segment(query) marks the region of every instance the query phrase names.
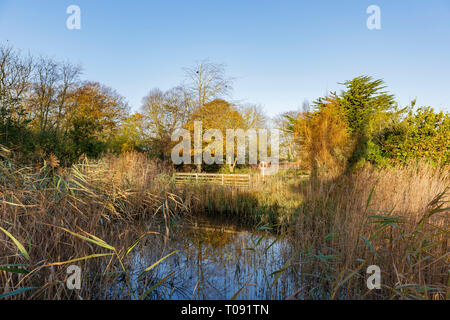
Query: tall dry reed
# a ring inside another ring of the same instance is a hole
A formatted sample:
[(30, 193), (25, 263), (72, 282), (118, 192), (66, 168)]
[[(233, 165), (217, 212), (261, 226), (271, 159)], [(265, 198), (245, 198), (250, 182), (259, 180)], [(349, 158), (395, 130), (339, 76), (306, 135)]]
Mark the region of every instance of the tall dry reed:
[[(100, 160), (85, 160), (69, 169), (58, 168), (57, 161), (50, 161), (40, 168), (17, 166), (11, 158), (0, 162), (0, 275), (0, 293), (15, 299), (20, 298), (50, 299), (105, 298), (111, 281), (117, 279), (117, 274), (125, 273), (126, 256), (135, 241), (153, 235), (149, 230), (165, 233), (155, 221), (168, 221), (172, 215), (188, 213), (189, 208), (182, 203), (181, 199), (170, 191), (170, 169), (162, 163), (151, 161), (144, 156), (136, 153), (128, 153), (119, 157), (107, 156)], [(74, 259), (90, 275), (101, 274), (105, 275), (84, 284), (81, 291), (68, 291), (63, 282), (67, 277), (66, 268)], [(123, 297), (134, 297), (134, 293), (123, 291)]]
[[(354, 173), (331, 180), (312, 180), (302, 186), (300, 192), (304, 198), (294, 235), (297, 244), (302, 254), (302, 269), (305, 274), (306, 284), (302, 291), (314, 298), (430, 298), (448, 298), (448, 289), (449, 273), (448, 269), (449, 255), (448, 237), (449, 231), (449, 168), (435, 167), (422, 163), (405, 166), (381, 169), (367, 167)], [(368, 291), (365, 281), (368, 277), (365, 273), (369, 265), (376, 265), (381, 268), (383, 289)]]
[[(86, 159), (69, 169), (60, 168), (54, 158), (39, 168), (17, 166), (7, 153), (0, 162), (0, 281), (0, 294), (10, 294), (9, 298), (46, 299), (141, 298), (146, 296), (128, 284), (129, 253), (157, 233), (168, 235), (168, 226), (175, 221), (197, 214), (216, 215), (252, 226), (266, 224), (279, 226), (275, 230), (289, 230), (298, 253), (292, 260), (298, 267), (304, 284), (292, 298), (345, 298), (349, 299), (370, 298), (448, 298), (448, 232), (449, 222), (447, 205), (449, 180), (449, 169), (430, 166), (423, 163), (401, 167), (378, 169), (367, 167), (350, 174), (327, 180), (316, 178), (307, 181), (295, 175), (282, 174), (267, 178), (264, 182), (254, 177), (251, 188), (244, 190), (198, 185), (176, 186), (169, 165), (150, 160), (141, 154), (130, 153), (119, 156), (110, 155), (96, 161)], [(79, 291), (69, 291), (64, 284), (67, 265), (73, 260), (90, 275)], [(369, 291), (366, 286), (366, 268), (370, 265), (377, 265), (381, 268), (383, 289)], [(119, 295), (112, 294), (109, 288), (119, 280), (123, 283)]]

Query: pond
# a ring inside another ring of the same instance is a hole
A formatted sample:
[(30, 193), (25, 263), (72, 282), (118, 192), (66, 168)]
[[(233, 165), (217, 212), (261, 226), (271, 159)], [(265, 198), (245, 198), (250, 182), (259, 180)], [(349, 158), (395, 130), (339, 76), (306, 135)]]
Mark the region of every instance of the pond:
[[(133, 291), (143, 292), (157, 286), (147, 294), (146, 299), (196, 300), (227, 299), (285, 299), (300, 289), (299, 269), (292, 259), (294, 252), (288, 241), (281, 236), (276, 237), (262, 227), (257, 231), (240, 230), (233, 226), (202, 219), (187, 223), (173, 229), (170, 234), (169, 238), (159, 237), (139, 249), (135, 254), (132, 261), (131, 283)], [(146, 268), (174, 251), (178, 251), (161, 262), (144, 277), (139, 279), (139, 274)]]

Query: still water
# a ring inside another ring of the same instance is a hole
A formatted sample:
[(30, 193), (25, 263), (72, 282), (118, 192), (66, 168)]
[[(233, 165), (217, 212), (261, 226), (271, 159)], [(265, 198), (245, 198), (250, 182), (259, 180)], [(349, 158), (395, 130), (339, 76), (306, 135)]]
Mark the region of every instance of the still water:
[[(197, 220), (173, 229), (168, 238), (159, 237), (139, 249), (135, 254), (132, 261), (132, 276), (131, 283), (133, 290), (144, 292), (157, 284), (162, 283), (148, 294), (147, 299), (233, 299), (286, 299), (300, 288), (299, 281), (299, 269), (292, 259), (295, 255), (292, 248), (286, 239), (272, 235), (266, 230), (251, 231), (238, 229), (231, 225), (226, 225), (204, 220)], [(138, 276), (143, 270), (165, 256), (176, 250), (180, 250), (164, 260), (144, 277), (139, 280)]]

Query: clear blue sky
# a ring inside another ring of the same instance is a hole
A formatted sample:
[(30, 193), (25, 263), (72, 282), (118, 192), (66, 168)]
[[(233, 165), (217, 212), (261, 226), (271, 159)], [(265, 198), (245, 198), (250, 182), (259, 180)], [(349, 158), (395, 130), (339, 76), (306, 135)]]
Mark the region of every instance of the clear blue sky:
[[(183, 68), (193, 66), (195, 61), (204, 59), (227, 64), (227, 74), (236, 78), (232, 100), (261, 104), (270, 115), (298, 108), (304, 99), (314, 100), (329, 90), (340, 90), (338, 83), (362, 74), (384, 79), (402, 106), (417, 97), (418, 105), (431, 105), (437, 109), (450, 111), (450, 0), (408, 1), (353, 0), (279, 1), (253, 0), (160, 0), (156, 1), (130, 0), (125, 1), (99, 0), (0, 0), (0, 41), (9, 40), (15, 47), (60, 59), (66, 59), (82, 65), (84, 69), (83, 79), (95, 80), (114, 88), (127, 99), (135, 111), (140, 107), (142, 97), (153, 87), (167, 89), (183, 81)], [(73, 3), (81, 7), (82, 29), (70, 31), (66, 27), (66, 8)], [(367, 30), (367, 7), (374, 4), (381, 8), (381, 30)]]

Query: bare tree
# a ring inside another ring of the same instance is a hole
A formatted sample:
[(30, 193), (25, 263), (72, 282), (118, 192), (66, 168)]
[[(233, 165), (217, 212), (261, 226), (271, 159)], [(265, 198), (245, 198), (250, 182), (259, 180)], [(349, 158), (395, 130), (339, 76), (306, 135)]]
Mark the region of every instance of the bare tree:
[(207, 60), (199, 61), (193, 68), (187, 68), (185, 69), (187, 84), (187, 88), (191, 95), (196, 98), (197, 107), (200, 108), (207, 103), (227, 95), (231, 92), (233, 79), (225, 77), (225, 66), (222, 64), (213, 63)]
[(153, 143), (153, 146), (159, 156), (165, 158), (168, 154), (171, 142), (171, 137), (173, 133), (187, 122), (192, 111), (192, 100), (189, 94), (181, 87), (176, 87), (164, 92), (159, 89), (152, 89), (147, 96), (143, 100), (143, 104), (141, 108), (145, 121), (147, 134)]
[[(196, 99), (196, 109), (199, 110), (208, 103), (214, 100), (223, 98), (225, 96), (229, 95), (232, 89), (232, 85), (233, 79), (225, 77), (225, 66), (222, 64), (213, 63), (208, 60), (199, 61), (193, 68), (187, 68), (185, 69), (187, 84), (187, 91)], [(201, 164), (197, 164), (197, 171), (201, 172)]]
[(79, 78), (82, 72), (82, 68), (78, 65), (74, 65), (68, 62), (63, 62), (59, 67), (60, 78), (60, 82), (58, 86), (58, 91), (56, 99), (56, 109), (57, 109), (55, 117), (56, 125), (56, 130), (58, 134), (61, 134), (64, 126), (64, 120), (67, 119), (66, 114), (70, 112), (69, 108), (71, 105), (68, 101), (71, 93), (74, 92), (79, 85)]
[(67, 62), (61, 63), (49, 58), (41, 57), (34, 61), (31, 56), (22, 56), (20, 52), (7, 45), (0, 45), (0, 104), (5, 110), (8, 106), (7, 112), (3, 109), (3, 113), (8, 113), (9, 117), (25, 117), (26, 113), (33, 120), (36, 127), (42, 132), (52, 126), (59, 134), (65, 118), (65, 113), (69, 107), (67, 101), (68, 96), (77, 86), (81, 72), (81, 67)]
[(30, 98), (31, 110), (35, 118), (35, 123), (40, 132), (46, 131), (48, 129), (55, 129), (59, 134), (63, 125), (63, 120), (69, 106), (67, 98), (71, 91), (75, 91), (79, 82), (79, 77), (81, 74), (81, 67), (67, 62), (62, 63), (46, 57), (40, 57), (35, 65), (35, 73), (32, 94)]
[(47, 128), (49, 116), (55, 104), (55, 100), (57, 89), (57, 84), (60, 80), (60, 76), (58, 72), (58, 67), (57, 62), (50, 58), (40, 57), (36, 65), (36, 69), (35, 80), (33, 86), (33, 94), (31, 100), (33, 112), (36, 120), (36, 124), (40, 132), (44, 132)]
[(34, 66), (32, 58), (28, 56), (23, 58), (18, 51), (14, 50), (11, 46), (5, 45), (0, 45), (0, 105), (4, 107), (8, 104), (10, 109), (9, 112), (17, 115), (17, 108), (21, 107), (23, 101), (29, 92), (32, 80), (32, 75)]
[(311, 108), (309, 100), (305, 99), (302, 104), (302, 111), (305, 113), (309, 113), (311, 112)]
[(275, 117), (274, 122), (276, 128), (280, 130), (280, 154), (283, 159), (288, 161), (292, 161), (296, 159), (297, 155), (296, 148), (296, 142), (294, 133), (292, 128), (293, 122), (297, 119), (299, 115), (299, 111), (288, 111), (290, 112), (285, 112)]

